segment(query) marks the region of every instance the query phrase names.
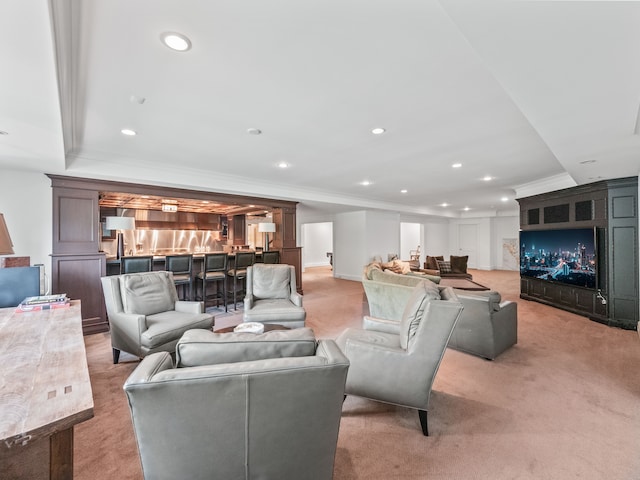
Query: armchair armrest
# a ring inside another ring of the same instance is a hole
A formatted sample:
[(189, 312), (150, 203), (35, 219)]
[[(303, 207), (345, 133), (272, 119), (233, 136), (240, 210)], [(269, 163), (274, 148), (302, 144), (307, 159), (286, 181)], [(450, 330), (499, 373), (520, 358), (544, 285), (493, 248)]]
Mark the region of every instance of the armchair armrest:
[(153, 354), (146, 356), (128, 378), (125, 383), (123, 388), (126, 390), (129, 385), (142, 384), (146, 383), (159, 372), (173, 368), (173, 363), (171, 356), (168, 352), (158, 352)]
[(204, 312), (204, 306), (203, 302), (189, 301), (175, 301), (175, 311), (185, 313), (192, 313), (196, 314)]
[(128, 338), (140, 340), (141, 333), (147, 330), (146, 320), (146, 316), (137, 314), (131, 314), (119, 312), (115, 313), (112, 312), (108, 317), (112, 329), (114, 328), (125, 335)]
[(351, 364), (350, 368), (358, 371), (358, 376), (365, 376), (370, 378), (361, 380), (365, 383), (376, 384), (383, 384), (387, 382), (391, 382), (395, 383), (394, 378), (398, 377), (398, 372), (406, 368), (407, 362), (407, 352), (401, 349), (384, 345), (375, 344), (348, 337), (344, 345), (344, 353), (350, 360)]
[(303, 296), (296, 292), (292, 292), (290, 295), (290, 301), (295, 305), (299, 307), (303, 307)]
[(399, 334), (399, 320), (394, 320), (382, 319), (374, 317), (368, 316), (363, 316), (363, 328), (366, 330), (373, 330), (382, 332), (395, 334)]
[(245, 312), (253, 308), (254, 298), (252, 293), (247, 292), (247, 293), (244, 298), (244, 308)]

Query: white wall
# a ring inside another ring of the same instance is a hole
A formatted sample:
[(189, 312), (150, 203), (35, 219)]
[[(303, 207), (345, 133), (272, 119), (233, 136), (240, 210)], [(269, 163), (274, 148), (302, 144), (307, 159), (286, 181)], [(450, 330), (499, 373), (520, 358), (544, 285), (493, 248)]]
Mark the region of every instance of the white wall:
[(400, 254), (400, 223), (399, 214), (392, 212), (366, 211), (366, 242), (367, 262), (361, 266), (360, 272), (364, 266), (375, 258), (379, 256), (383, 262), (387, 262), (389, 254)]
[(320, 223), (309, 223), (302, 225), (301, 232), (302, 236), (301, 241), (302, 248), (303, 272), (305, 267), (325, 266), (330, 265), (330, 260), (327, 256), (327, 252), (333, 252), (333, 222), (324, 222)]
[(460, 240), (458, 236), (459, 225), (475, 225), (477, 234), (475, 249), (475, 259), (469, 258), (469, 267), (484, 270), (489, 270), (500, 269), (502, 266), (502, 238), (518, 238), (519, 228), (519, 216), (507, 216), (503, 217), (488, 217), (452, 219), (449, 223), (449, 235), (450, 239), (448, 255), (460, 255)]
[(420, 247), (422, 257), (422, 225), (419, 223), (414, 223), (400, 222), (400, 229), (401, 232), (400, 237), (401, 246), (400, 251), (400, 259), (405, 260), (410, 260), (411, 251), (415, 251), (419, 245)]
[(3, 213), (14, 247), (15, 256), (30, 256), (31, 265), (44, 264), (47, 274), (51, 274), (51, 262), (50, 257), (52, 241), (52, 193), (50, 179), (42, 173), (2, 169), (0, 176), (0, 213)]
[(333, 225), (333, 234), (334, 256), (333, 260), (334, 276), (338, 278), (360, 281), (363, 268), (368, 262), (368, 254), (366, 250), (366, 212), (362, 211), (352, 212), (335, 214)]
[(449, 222), (430, 222), (424, 224), (424, 244), (422, 248), (425, 258), (427, 256), (436, 256), (440, 255), (447, 256), (449, 251)]
[(494, 248), (496, 256), (494, 264), (495, 264), (495, 269), (504, 270), (519, 270), (519, 267), (514, 268), (506, 263), (504, 261), (503, 249), (504, 239), (516, 239), (516, 255), (519, 255), (517, 245), (519, 237), (519, 231), (520, 227), (519, 222), (519, 216), (510, 216), (508, 217), (496, 217), (493, 219), (494, 225)]

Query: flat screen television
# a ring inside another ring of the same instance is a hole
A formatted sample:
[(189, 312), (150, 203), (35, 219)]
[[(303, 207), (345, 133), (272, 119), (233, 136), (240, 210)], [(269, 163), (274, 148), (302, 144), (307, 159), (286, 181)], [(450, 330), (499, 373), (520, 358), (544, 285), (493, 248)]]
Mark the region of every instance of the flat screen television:
[(560, 229), (525, 231), (520, 231), (520, 274), (524, 277), (532, 277), (551, 282), (555, 282), (593, 289), (597, 288), (597, 276), (596, 237), (594, 228), (572, 228), (568, 229)]

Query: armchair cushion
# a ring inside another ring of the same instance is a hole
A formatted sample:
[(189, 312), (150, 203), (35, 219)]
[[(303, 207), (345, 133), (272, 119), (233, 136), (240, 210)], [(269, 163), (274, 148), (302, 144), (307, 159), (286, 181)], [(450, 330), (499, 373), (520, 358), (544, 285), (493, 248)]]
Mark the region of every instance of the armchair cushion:
[(121, 277), (121, 294), (123, 308), (125, 313), (134, 313), (142, 315), (151, 315), (170, 310), (174, 310), (177, 298), (166, 293), (176, 289), (173, 284), (168, 283), (170, 280), (169, 276), (137, 274), (138, 275), (127, 275)]
[(211, 328), (211, 315), (205, 313), (187, 314), (177, 311), (172, 310), (146, 316), (146, 323), (147, 329), (140, 334), (141, 346), (152, 349), (176, 340), (180, 338), (186, 331), (193, 329), (207, 329)]
[(290, 287), (290, 274), (288, 265), (281, 265), (282, 268), (261, 268), (262, 265), (257, 264), (253, 266), (253, 279), (252, 292), (255, 297), (261, 299), (276, 299), (289, 298), (291, 290)]
[(314, 332), (309, 328), (300, 328), (291, 330), (274, 330), (263, 334), (243, 333), (218, 333), (202, 330), (188, 330), (177, 343), (176, 350), (176, 363), (178, 367), (187, 367), (228, 363), (274, 358), (290, 357), (313, 356), (317, 347)]

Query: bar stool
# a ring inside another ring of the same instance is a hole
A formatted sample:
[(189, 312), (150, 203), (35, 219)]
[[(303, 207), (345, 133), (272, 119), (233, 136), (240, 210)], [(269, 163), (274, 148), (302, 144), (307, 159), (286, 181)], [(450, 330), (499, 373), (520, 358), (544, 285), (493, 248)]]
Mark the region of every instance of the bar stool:
[[(212, 253), (204, 255), (203, 270), (196, 275), (200, 281), (202, 286), (202, 298), (205, 308), (207, 300), (206, 287), (208, 282), (215, 282), (216, 286), (216, 292), (215, 296), (216, 302), (216, 308), (219, 304), (219, 299), (222, 298), (224, 302), (225, 312), (227, 312), (227, 282), (226, 280), (228, 268), (228, 253)], [(219, 282), (222, 282), (222, 291), (220, 293)]]
[(144, 272), (148, 272), (152, 271), (153, 256), (134, 256), (130, 257), (123, 257), (120, 259), (121, 263), (121, 273), (123, 274)]
[(279, 251), (275, 250), (273, 251), (266, 251), (262, 253), (262, 255), (263, 263), (268, 264), (276, 264), (280, 263), (280, 260)]
[[(176, 287), (182, 286), (183, 300), (192, 300), (192, 294), (193, 280), (192, 276), (193, 256), (190, 254), (186, 254), (182, 255), (169, 255), (165, 257), (166, 259), (165, 270), (173, 272), (174, 283)], [(188, 285), (189, 291), (188, 298), (186, 295), (185, 289)]]
[(233, 268), (228, 270), (228, 275), (232, 278), (234, 309), (235, 311), (237, 303), (238, 281), (240, 281), (241, 293), (245, 292), (246, 288), (243, 284), (246, 278), (247, 267), (253, 265), (255, 262), (255, 252), (237, 252), (235, 255), (235, 260)]

